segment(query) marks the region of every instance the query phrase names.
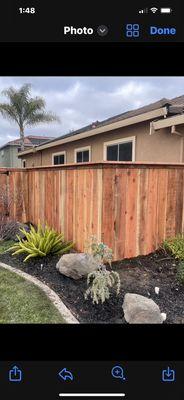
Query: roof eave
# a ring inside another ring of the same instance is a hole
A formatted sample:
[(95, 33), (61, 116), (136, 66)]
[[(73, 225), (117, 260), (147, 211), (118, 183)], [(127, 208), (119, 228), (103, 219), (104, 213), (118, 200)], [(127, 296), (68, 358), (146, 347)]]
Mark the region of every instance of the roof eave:
[[(44, 145), (40, 145), (35, 148), (34, 147), (34, 152), (36, 152), (67, 143), (75, 141), (102, 133), (121, 128), (127, 126), (146, 121), (148, 121), (152, 119), (164, 116), (166, 116), (168, 112), (166, 107), (160, 107), (162, 108), (145, 113), (132, 117), (116, 122), (105, 125), (100, 126), (95, 128), (88, 131), (83, 132), (79, 134), (70, 136), (66, 138), (60, 139), (57, 141), (51, 142)], [(20, 152), (18, 156), (20, 157), (29, 154), (33, 153), (33, 150), (28, 150), (26, 151)]]
[(155, 131), (161, 129), (170, 127), (178, 125), (184, 124), (184, 114), (180, 115), (176, 115), (172, 117), (167, 118), (167, 119), (160, 120), (153, 122), (153, 127)]

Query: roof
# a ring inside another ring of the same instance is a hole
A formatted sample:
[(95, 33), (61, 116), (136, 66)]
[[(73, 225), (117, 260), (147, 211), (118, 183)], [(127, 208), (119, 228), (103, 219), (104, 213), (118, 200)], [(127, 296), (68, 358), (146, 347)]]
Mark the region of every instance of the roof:
[[(55, 138), (54, 139), (49, 141), (49, 142), (53, 142), (58, 140), (61, 139), (76, 135), (83, 132), (86, 132), (97, 127), (99, 127), (107, 125), (111, 123), (120, 121), (135, 116), (140, 115), (147, 112), (152, 111), (165, 106), (166, 105), (170, 105), (171, 103), (172, 105), (171, 100), (164, 98), (160, 100), (143, 107), (126, 112), (117, 115), (101, 121), (97, 121), (92, 123), (92, 124), (86, 126), (79, 129)], [(184, 99), (184, 95), (183, 98)], [(184, 100), (183, 101), (184, 104)]]
[[(182, 113), (184, 112), (184, 95), (171, 99), (163, 98), (155, 102), (148, 105), (119, 114), (101, 121), (96, 121), (89, 125), (83, 127), (79, 129), (63, 135), (54, 138), (45, 142), (44, 145), (51, 144), (53, 147), (53, 143), (63, 139), (79, 135), (86, 132), (91, 131), (97, 128), (103, 127), (108, 125), (134, 117), (144, 114), (166, 107), (168, 116), (175, 114)], [(37, 151), (41, 148), (42, 144), (37, 146)], [(77, 141), (77, 136), (76, 139)]]
[[(40, 144), (42, 144), (49, 141), (53, 139), (53, 137), (43, 136), (37, 136), (29, 135), (24, 137), (24, 143), (25, 147), (30, 147), (37, 146)], [(18, 139), (13, 140), (6, 143), (2, 146), (1, 145), (0, 149), (2, 149), (8, 146), (19, 146), (21, 145), (21, 141), (19, 137)]]

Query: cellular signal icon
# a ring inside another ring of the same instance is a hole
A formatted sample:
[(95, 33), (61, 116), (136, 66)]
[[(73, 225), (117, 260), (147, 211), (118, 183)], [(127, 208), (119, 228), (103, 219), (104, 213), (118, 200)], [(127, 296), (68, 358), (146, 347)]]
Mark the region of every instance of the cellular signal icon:
[(148, 8), (143, 9), (139, 10), (139, 14), (148, 14)]

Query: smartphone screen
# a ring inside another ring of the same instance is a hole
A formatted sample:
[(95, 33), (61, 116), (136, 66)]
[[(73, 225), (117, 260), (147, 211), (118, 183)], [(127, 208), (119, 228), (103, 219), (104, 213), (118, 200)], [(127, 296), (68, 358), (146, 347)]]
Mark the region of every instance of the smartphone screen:
[(183, 377), (184, 355), (183, 347), (184, 297), (184, 91), (183, 56), (184, 40), (183, 5), (181, 1), (130, 2), (76, 2), (8, 0), (1, 5), (0, 22), (0, 327), (1, 349), (0, 374), (0, 395), (2, 399), (93, 399), (182, 399), (184, 394)]

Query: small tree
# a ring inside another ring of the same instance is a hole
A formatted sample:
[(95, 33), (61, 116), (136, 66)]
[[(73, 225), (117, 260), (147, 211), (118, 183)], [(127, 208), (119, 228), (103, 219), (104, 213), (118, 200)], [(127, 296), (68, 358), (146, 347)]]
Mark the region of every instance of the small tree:
[(24, 132), (26, 126), (34, 126), (41, 123), (49, 123), (57, 121), (59, 122), (61, 120), (56, 115), (51, 112), (47, 112), (45, 109), (45, 100), (40, 97), (31, 98), (31, 84), (24, 84), (20, 89), (16, 89), (11, 87), (1, 92), (8, 98), (8, 103), (0, 103), (0, 112), (3, 117), (7, 119), (16, 123), (19, 127), (20, 138), (21, 144), (21, 151), (25, 150), (24, 149)]
[(111, 268), (112, 256), (112, 250), (106, 245), (102, 242), (99, 242), (95, 236), (91, 236), (91, 237), (86, 245), (86, 253), (88, 254), (96, 260), (98, 266), (97, 270), (95, 270), (88, 274), (87, 279), (87, 283), (88, 287), (84, 294), (84, 298), (87, 300), (90, 295), (92, 302), (97, 304), (101, 301), (102, 304), (109, 299), (111, 289), (114, 288), (118, 296), (120, 292), (120, 288), (121, 284), (120, 279), (118, 272), (112, 270), (108, 271), (105, 264), (109, 264)]

